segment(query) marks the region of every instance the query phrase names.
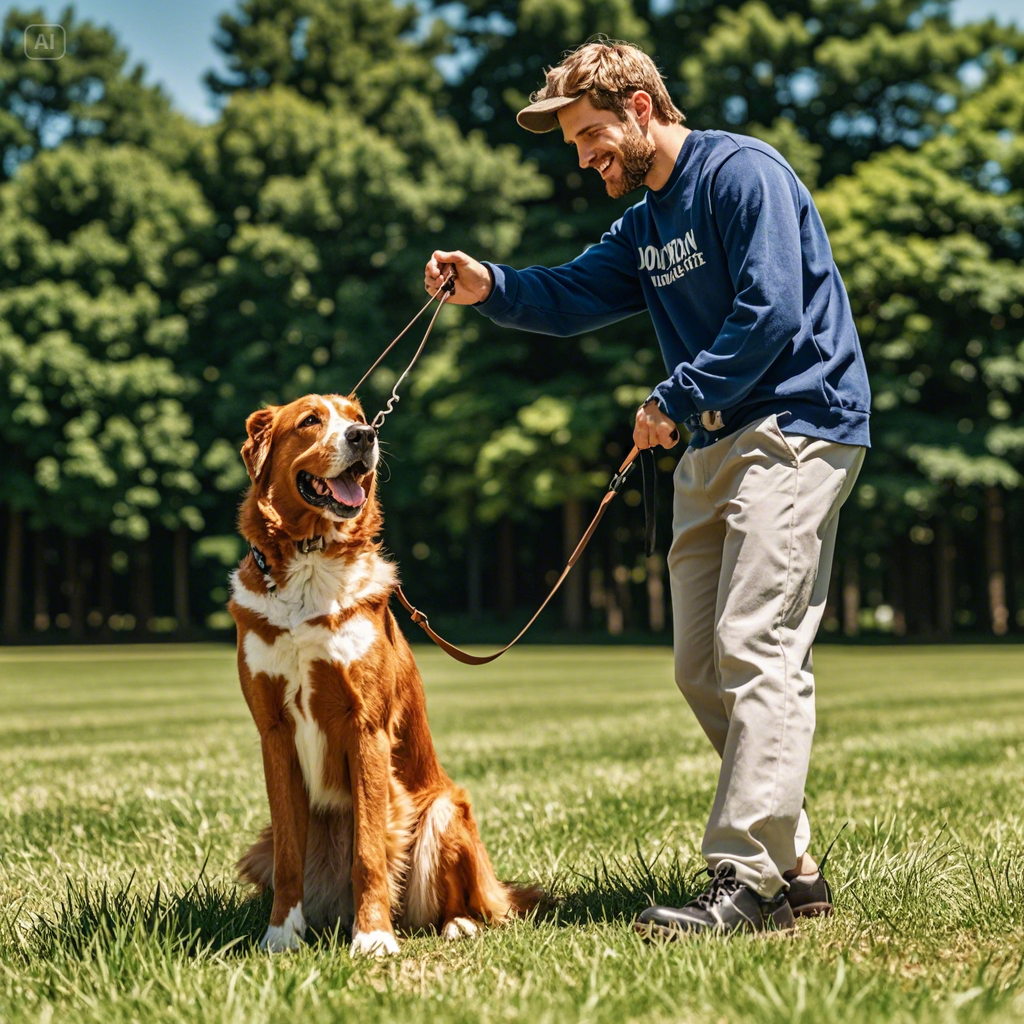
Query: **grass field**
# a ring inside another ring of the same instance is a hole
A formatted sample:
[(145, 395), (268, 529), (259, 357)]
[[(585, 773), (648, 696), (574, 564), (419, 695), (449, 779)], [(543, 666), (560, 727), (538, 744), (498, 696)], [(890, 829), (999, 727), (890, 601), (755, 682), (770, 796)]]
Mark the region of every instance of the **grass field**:
[(385, 962), (351, 961), (342, 936), (273, 959), (256, 949), (270, 908), (233, 884), (232, 864), (267, 815), (256, 733), (237, 687), (231, 649), (209, 646), (0, 651), (0, 1020), (13, 1022), (244, 1021), (554, 1022), (1021, 1021), (1024, 1006), (1024, 648), (823, 648), (818, 651), (819, 725), (808, 795), (818, 854), (846, 821), (830, 860), (837, 917), (801, 926), (795, 938), (740, 938), (648, 947), (630, 930), (631, 917), (651, 901), (678, 902), (698, 886), (699, 842), (717, 777), (715, 759), (671, 681), (671, 655), (664, 649), (524, 648), (483, 669), (466, 669), (419, 647), (436, 743), (449, 773), (470, 788), (486, 844), (501, 874), (541, 880), (562, 898), (549, 916), (454, 944), (426, 935), (406, 939), (400, 956)]

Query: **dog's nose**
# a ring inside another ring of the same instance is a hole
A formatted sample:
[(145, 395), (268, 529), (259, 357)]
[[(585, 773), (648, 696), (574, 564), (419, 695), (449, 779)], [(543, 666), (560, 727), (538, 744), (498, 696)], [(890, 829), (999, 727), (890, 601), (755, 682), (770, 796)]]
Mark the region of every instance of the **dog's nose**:
[(344, 437), (353, 449), (360, 452), (365, 452), (371, 448), (376, 436), (373, 427), (366, 424), (354, 423), (345, 430)]

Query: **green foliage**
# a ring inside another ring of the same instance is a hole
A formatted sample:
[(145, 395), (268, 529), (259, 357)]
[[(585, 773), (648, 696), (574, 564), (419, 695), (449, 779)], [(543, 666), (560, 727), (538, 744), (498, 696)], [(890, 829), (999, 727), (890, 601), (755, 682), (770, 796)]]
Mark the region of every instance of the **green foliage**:
[[(948, 4), (918, 1), (875, 4), (852, 0), (767, 5), (761, 0), (716, 7), (714, 19), (699, 33), (683, 39), (663, 33), (657, 38), (675, 41), (683, 102), (694, 128), (726, 128), (763, 137), (775, 131), (781, 151), (797, 165), (806, 164), (806, 145), (818, 146), (822, 182), (850, 172), (856, 163), (895, 144), (915, 149), (936, 134), (948, 115), (981, 84), (995, 81), (1024, 38), (1017, 29), (997, 27), (994, 22), (953, 27), (949, 22)], [(779, 118), (791, 123), (797, 130), (779, 128)], [(671, 10), (664, 16), (669, 23), (678, 16)]]
[[(442, 80), (433, 65), (438, 39), (406, 40), (415, 12), (389, 4), (335, 5), (297, 3), (289, 7), (246, 5), (240, 22), (226, 14), (221, 42), (242, 87), (219, 87), (231, 96), (218, 123), (181, 137), (172, 153), (158, 147), (148, 153), (124, 143), (129, 131), (102, 123), (95, 128), (113, 147), (82, 146), (74, 131), (62, 146), (25, 162), (3, 201), (0, 235), (10, 282), (0, 309), (11, 408), (3, 413), (4, 438), (19, 447), (8, 490), (47, 523), (46, 506), (81, 533), (114, 520), (116, 530), (141, 537), (151, 521), (201, 523), (200, 508), (230, 529), (230, 510), (218, 493), (236, 494), (246, 479), (236, 456), (247, 414), (262, 404), (289, 400), (311, 390), (346, 391), (406, 316), (403, 300), (418, 301), (417, 279), (436, 232), (446, 228), (464, 233), (468, 243), (506, 254), (519, 240), (522, 201), (542, 195), (546, 187), (510, 147), (492, 149), (480, 135), (468, 137), (431, 105)], [(69, 50), (88, 36), (107, 56), (95, 69), (109, 94), (128, 89), (111, 36), (69, 23)], [(305, 41), (289, 70), (272, 56), (299, 24)], [(10, 15), (7, 43), (28, 17)]]
[(108, 142), (132, 142), (173, 162), (196, 135), (196, 127), (172, 108), (169, 99), (159, 86), (145, 85), (142, 65), (128, 71), (126, 54), (109, 29), (77, 18), (72, 5), (60, 12), (56, 23), (64, 27), (67, 53), (58, 60), (33, 60), (25, 54), (25, 33), (27, 26), (52, 23), (41, 8), (29, 11), (8, 10), (0, 37), (0, 183), (12, 175), (18, 165), (61, 141), (76, 143), (98, 138)]
[(358, 118), (372, 124), (398, 100), (411, 93), (436, 97), (443, 83), (433, 59), (447, 51), (445, 28), (438, 21), (425, 34), (420, 27), (420, 14), (414, 4), (360, 0), (287, 0), (241, 0), (236, 14), (226, 13), (220, 16), (216, 44), (226, 57), (228, 75), (210, 73), (206, 80), (215, 93), (253, 92), (280, 85), (315, 103), (350, 109)]
[[(478, 6), (456, 28), (480, 57), (451, 101), (462, 123), (481, 125), (492, 139), (515, 138), (553, 180), (553, 197), (531, 207), (524, 247), (513, 263), (559, 263), (590, 243), (615, 216), (615, 206), (600, 194), (600, 184), (576, 173), (555, 136), (531, 136), (517, 128), (512, 115), (543, 80), (543, 69), (596, 30), (641, 42), (667, 72), (670, 88), (694, 128), (724, 128), (755, 135), (778, 147), (810, 187), (829, 182), (819, 197), (864, 343), (875, 394), (873, 428), (876, 445), (862, 483), (875, 495), (862, 515), (856, 505), (847, 516), (847, 536), (873, 535), (871, 543), (883, 545), (953, 502), (977, 502), (984, 483), (1017, 486), (1020, 440), (1007, 430), (1019, 415), (1021, 276), (1020, 77), (1014, 62), (1024, 39), (1018, 30), (989, 23), (953, 27), (945, 4), (903, 3), (868, 4), (858, 0), (773, 4), (752, 0), (725, 4), (635, 5), (628, 15), (606, 12), (600, 4), (570, 3), (551, 8), (541, 33), (533, 4), (508, 3), (489, 21)], [(653, 383), (660, 372), (655, 358), (634, 377), (627, 360), (652, 355), (649, 323), (642, 316), (601, 334), (592, 347), (623, 344), (618, 368), (634, 380)], [(564, 342), (515, 340), (519, 350), (540, 366), (554, 344), (571, 360)], [(506, 420), (485, 444), (493, 449), (522, 430)], [(614, 393), (593, 364), (583, 372), (596, 392)], [(609, 437), (622, 436), (628, 425), (605, 408)], [(566, 379), (552, 376), (548, 393), (561, 398)], [(488, 344), (514, 348), (483, 329)]]
[(199, 190), (184, 174), (172, 172), (155, 156), (128, 144), (109, 148), (94, 142), (85, 146), (68, 145), (38, 155), (0, 190), (0, 234), (7, 283), (0, 297), (0, 361), (5, 399), (0, 405), (0, 430), (13, 457), (4, 461), (4, 486), (18, 504), (31, 509), (33, 524), (80, 534), (109, 525), (112, 532), (136, 538), (146, 536), (153, 518), (170, 527), (182, 521), (197, 529), (203, 522), (193, 503), (201, 487), (194, 470), (201, 453), (192, 436), (192, 416), (187, 404), (196, 390), (179, 366), (187, 340), (186, 324), (175, 308), (177, 292), (198, 260), (197, 240), (210, 227), (211, 216)]
[[(1024, 207), (1019, 186), (1024, 179), (1024, 151), (1016, 141), (1024, 127), (1024, 108), (1020, 101), (1024, 75), (1017, 67), (967, 101), (937, 136), (913, 153), (897, 147), (858, 166), (852, 176), (837, 180), (818, 198), (837, 260), (844, 274), (872, 374), (875, 392), (873, 430), (878, 443), (867, 480), (877, 487), (876, 476), (911, 469), (941, 488), (932, 492), (934, 502), (973, 487), (1019, 487), (1024, 464), (1015, 424), (1024, 412), (1024, 346), (1021, 342), (1024, 319)], [(930, 502), (922, 512), (939, 507)]]
[[(747, 131), (777, 146), (816, 193), (857, 318), (874, 386), (874, 451), (846, 520), (848, 535), (875, 550), (932, 517), (973, 511), (989, 488), (1016, 489), (1024, 472), (1024, 345), (1024, 83), (1018, 63), (1022, 33), (990, 23), (953, 27), (945, 3), (850, 0), (649, 4), (645, 0), (471, 1), (457, 8), (359, 0), (243, 0), (221, 18), (218, 40), (228, 71), (208, 81), (224, 104), (216, 124), (200, 127), (173, 111), (163, 93), (128, 63), (112, 32), (63, 11), (69, 53), (61, 61), (29, 61), (21, 48), (25, 25), (47, 20), (41, 11), (8, 11), (0, 43), (0, 206), (0, 435), (8, 452), (0, 477), (8, 503), (31, 511), (29, 525), (83, 534), (108, 527), (131, 539), (180, 524), (227, 537), (245, 473), (237, 454), (248, 412), (313, 390), (346, 392), (422, 302), (421, 268), (433, 248), (446, 247), (520, 265), (564, 263), (597, 239), (630, 200), (610, 202), (596, 174), (581, 174), (558, 136), (523, 133), (512, 116), (563, 52), (597, 32), (637, 41), (655, 55), (691, 125)], [(665, 373), (647, 316), (571, 341), (498, 329), (470, 310), (448, 308), (384, 433), (397, 468), (385, 491), (390, 534), (401, 554), (415, 540), (449, 553), (499, 520), (517, 520), (533, 538), (558, 505), (597, 497), (628, 446), (634, 408)], [(414, 343), (411, 337), (360, 390), (369, 413), (382, 405)]]

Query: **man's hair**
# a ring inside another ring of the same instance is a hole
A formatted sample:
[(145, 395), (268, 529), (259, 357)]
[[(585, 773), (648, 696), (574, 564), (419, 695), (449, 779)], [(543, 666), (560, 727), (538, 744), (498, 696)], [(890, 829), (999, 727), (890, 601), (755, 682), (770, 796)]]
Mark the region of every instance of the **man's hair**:
[(685, 121), (685, 117), (672, 101), (662, 76), (652, 59), (636, 45), (620, 41), (600, 40), (586, 43), (568, 54), (560, 64), (547, 70), (545, 85), (529, 97), (533, 103), (559, 96), (588, 96), (594, 108), (612, 110), (621, 120), (625, 120), (627, 100), (637, 91), (644, 91), (652, 97), (654, 115), (660, 123), (677, 124)]

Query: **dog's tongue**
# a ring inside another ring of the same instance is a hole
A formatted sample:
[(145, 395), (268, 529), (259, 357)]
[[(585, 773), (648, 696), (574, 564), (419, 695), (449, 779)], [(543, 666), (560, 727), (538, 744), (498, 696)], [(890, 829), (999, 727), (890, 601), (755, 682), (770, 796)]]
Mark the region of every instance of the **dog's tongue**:
[(325, 480), (335, 500), (344, 505), (354, 507), (362, 505), (365, 500), (365, 493), (362, 487), (351, 478), (341, 476)]

